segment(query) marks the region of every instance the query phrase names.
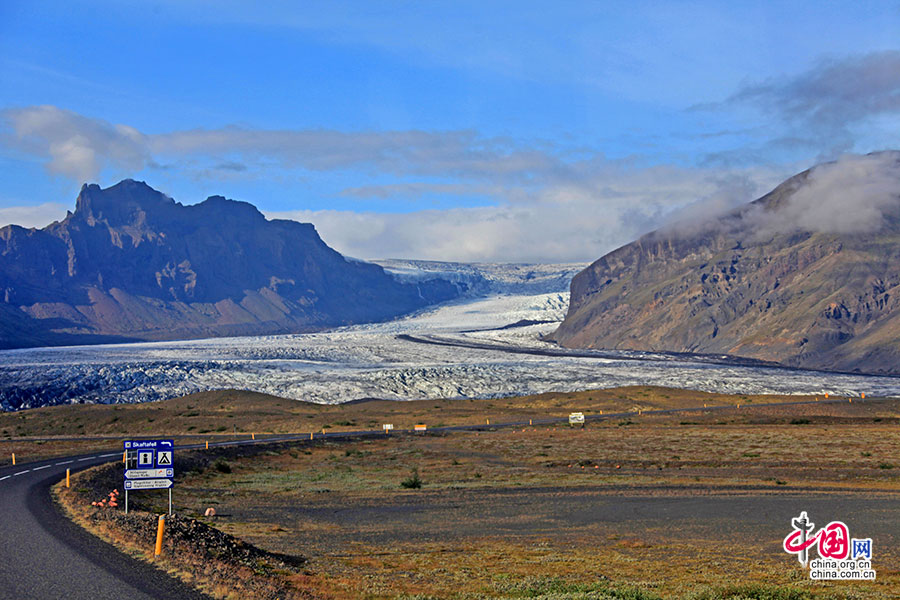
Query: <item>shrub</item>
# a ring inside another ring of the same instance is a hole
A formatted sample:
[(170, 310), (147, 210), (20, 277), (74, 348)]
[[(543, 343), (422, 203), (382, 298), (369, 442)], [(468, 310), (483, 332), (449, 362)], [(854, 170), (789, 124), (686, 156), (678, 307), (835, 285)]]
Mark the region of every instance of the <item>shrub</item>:
[(422, 484), (419, 474), (418, 469), (413, 469), (409, 477), (401, 481), (400, 485), (404, 488), (409, 489), (416, 489), (421, 488)]

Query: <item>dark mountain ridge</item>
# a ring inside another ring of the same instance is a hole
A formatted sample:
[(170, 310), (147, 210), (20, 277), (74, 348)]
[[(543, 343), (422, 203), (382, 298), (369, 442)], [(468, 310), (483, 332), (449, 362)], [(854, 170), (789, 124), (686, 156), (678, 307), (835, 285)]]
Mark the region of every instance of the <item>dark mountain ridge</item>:
[(411, 284), (398, 282), (377, 265), (346, 259), (323, 242), (311, 224), (284, 220), (268, 220), (251, 204), (213, 196), (198, 204), (184, 206), (142, 182), (126, 180), (107, 189), (85, 184), (78, 197), (74, 213), (42, 229), (27, 229), (13, 225), (0, 228), (0, 347), (13, 347), (299, 332), (346, 324), (388, 319), (459, 295), (460, 287), (438, 279)]
[(849, 164), (826, 164), (793, 176), (763, 197), (715, 219), (677, 224), (651, 233), (600, 258), (573, 279), (567, 317), (551, 338), (564, 346), (575, 347), (724, 354), (766, 360), (797, 367), (900, 375), (900, 153), (889, 152), (859, 157)]

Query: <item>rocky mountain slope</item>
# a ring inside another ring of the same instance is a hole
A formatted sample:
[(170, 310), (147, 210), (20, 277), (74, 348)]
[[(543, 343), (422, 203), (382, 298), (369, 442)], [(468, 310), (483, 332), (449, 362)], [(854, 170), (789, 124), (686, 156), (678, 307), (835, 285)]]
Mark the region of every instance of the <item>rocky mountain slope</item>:
[(680, 223), (649, 234), (600, 258), (573, 279), (568, 316), (551, 338), (564, 346), (729, 354), (818, 369), (900, 374), (900, 152), (886, 152), (825, 164), (792, 177), (764, 197), (714, 219)]
[(214, 196), (199, 204), (185, 206), (141, 182), (127, 180), (107, 189), (85, 184), (78, 197), (75, 212), (41, 230), (10, 226), (0, 229), (0, 348), (137, 340), (155, 340), (307, 331), (321, 327), (387, 319), (458, 295), (461, 287), (439, 279), (401, 283), (377, 265), (346, 259), (322, 241), (312, 225), (283, 220), (268, 220), (252, 205)]

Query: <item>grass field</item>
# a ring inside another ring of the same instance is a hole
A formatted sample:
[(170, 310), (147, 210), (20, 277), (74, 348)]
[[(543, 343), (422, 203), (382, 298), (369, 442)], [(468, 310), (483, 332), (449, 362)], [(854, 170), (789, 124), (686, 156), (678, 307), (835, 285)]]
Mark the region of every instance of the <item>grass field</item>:
[(404, 429), (422, 421), (434, 425), (478, 424), (493, 416), (515, 421), (566, 415), (573, 410), (588, 413), (691, 407), (704, 404), (723, 405), (810, 400), (815, 397), (770, 395), (752, 396), (736, 396), (643, 386), (581, 392), (556, 393), (488, 400), (435, 400), (401, 401), (375, 400), (333, 405), (324, 405), (284, 399), (259, 393), (230, 390), (204, 392), (160, 402), (133, 404), (64, 405), (0, 414), (0, 439), (47, 436), (226, 435), (237, 433), (287, 433), (317, 431), (323, 428), (334, 431), (380, 427), (386, 420)]
[[(14, 451), (20, 462), (77, 452), (82, 448), (119, 448), (122, 439), (141, 436), (174, 437), (193, 441), (243, 439), (253, 433), (261, 435), (321, 431), (329, 432), (379, 428), (388, 421), (398, 428), (411, 428), (418, 422), (431, 426), (485, 423), (488, 419), (514, 421), (566, 416), (571, 411), (581, 411), (587, 414), (721, 405), (753, 404), (813, 400), (815, 396), (733, 396), (645, 386), (567, 393), (550, 393), (531, 396), (486, 400), (369, 401), (336, 405), (324, 405), (288, 400), (258, 393), (230, 390), (204, 392), (160, 402), (118, 405), (64, 405), (0, 414), (0, 465), (8, 464)], [(104, 437), (109, 439), (81, 442), (87, 437)]]
[[(41, 444), (29, 436), (72, 436), (80, 423), (91, 423), (91, 433), (115, 441), (132, 434), (207, 437), (229, 422), (238, 435), (379, 428), (385, 421), (405, 429), (418, 422), (437, 425), (484, 424), (483, 431), (395, 435), (345, 442), (322, 440), (260, 450), (257, 455), (214, 460), (208, 468), (186, 472), (176, 481), (176, 512), (199, 520), (207, 507), (215, 507), (219, 516), (204, 521), (266, 550), (306, 558), (302, 573), (288, 577), (298, 597), (355, 598), (751, 598), (767, 599), (840, 598), (892, 598), (899, 585), (900, 501), (900, 402), (891, 398), (762, 407), (771, 402), (805, 400), (797, 397), (728, 396), (646, 387), (482, 401), (366, 402), (340, 406), (318, 406), (240, 392), (211, 392), (151, 405), (52, 408), (1, 417), (0, 432), (7, 430), (6, 444), (39, 453), (58, 442)], [(874, 538), (876, 583), (816, 583), (780, 545), (798, 511), (807, 509), (816, 523), (845, 519), (853, 536)], [(729, 406), (718, 410), (633, 415), (589, 423), (584, 429), (565, 425), (495, 429), (486, 424), (563, 416), (574, 410), (590, 414), (704, 406)]]
[[(232, 461), (185, 479), (180, 488), (185, 510), (198, 516), (207, 505), (219, 510), (215, 526), (269, 550), (309, 557), (308, 574), (297, 585), (325, 596), (355, 598), (418, 595), (441, 597), (600, 597), (611, 590), (640, 597), (687, 598), (708, 593), (713, 597), (779, 598), (828, 597), (890, 598), (900, 582), (897, 569), (900, 511), (893, 509), (900, 491), (900, 403), (889, 399), (854, 403), (740, 409), (704, 414), (631, 417), (590, 424), (584, 429), (559, 426), (421, 436), (394, 436), (351, 443), (320, 443)], [(844, 519), (870, 531), (878, 543), (877, 583), (811, 583), (794, 558), (780, 550), (795, 506), (817, 512), (820, 519)], [(722, 589), (737, 585), (745, 595), (730, 596)]]

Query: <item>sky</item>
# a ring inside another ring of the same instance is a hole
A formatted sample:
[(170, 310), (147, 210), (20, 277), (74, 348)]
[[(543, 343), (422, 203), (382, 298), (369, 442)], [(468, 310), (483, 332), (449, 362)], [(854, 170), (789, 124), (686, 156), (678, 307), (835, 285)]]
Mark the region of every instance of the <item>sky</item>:
[(589, 262), (646, 232), (688, 215), (712, 213), (755, 199), (792, 174), (820, 163), (900, 146), (900, 2), (673, 2), (383, 1), (376, 2), (82, 1), (0, 1), (0, 222), (38, 228), (65, 216), (86, 181), (106, 187), (126, 178), (142, 180), (186, 205), (217, 194), (253, 203), (269, 217), (313, 222), (327, 244), (352, 257), (494, 262)]

